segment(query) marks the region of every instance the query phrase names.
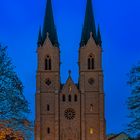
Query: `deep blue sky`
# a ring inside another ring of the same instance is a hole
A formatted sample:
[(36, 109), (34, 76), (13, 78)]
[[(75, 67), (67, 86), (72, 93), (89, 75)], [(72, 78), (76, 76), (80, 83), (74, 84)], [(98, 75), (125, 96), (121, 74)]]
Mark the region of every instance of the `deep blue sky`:
[[(128, 120), (127, 119), (128, 112), (127, 111), (126, 101), (129, 94), (129, 89), (126, 83), (128, 78), (126, 74), (128, 73), (132, 65), (137, 63), (140, 59), (140, 0), (93, 0), (94, 11), (96, 22), (96, 24), (100, 24), (102, 36), (103, 44), (103, 66), (105, 81), (106, 112), (107, 130), (108, 133), (115, 132), (119, 132), (125, 129)], [(25, 87), (25, 94), (30, 104), (32, 111), (31, 118), (34, 118), (34, 105), (35, 83), (36, 68), (37, 64), (36, 57), (36, 45), (39, 27), (42, 23), (44, 18), (44, 12), (46, 4), (46, 0), (0, 0), (0, 43), (8, 46), (8, 52), (13, 62), (16, 67), (16, 71), (22, 80)], [(53, 0), (53, 5), (55, 21), (59, 38), (61, 53), (61, 59), (62, 63), (61, 68), (61, 76), (62, 82), (66, 81), (68, 74), (68, 70), (71, 69), (72, 71), (72, 77), (76, 83), (78, 79), (78, 68), (77, 64), (78, 58), (78, 51), (81, 34), (81, 31), (84, 19), (86, 0)]]

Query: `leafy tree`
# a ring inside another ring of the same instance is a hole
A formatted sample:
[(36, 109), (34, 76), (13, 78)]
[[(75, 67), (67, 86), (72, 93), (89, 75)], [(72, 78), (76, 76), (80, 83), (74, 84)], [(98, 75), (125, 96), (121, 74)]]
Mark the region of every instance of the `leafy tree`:
[(27, 118), (27, 116), (30, 112), (29, 106), (28, 103), (23, 94), (23, 87), (22, 83), (14, 70), (14, 66), (13, 66), (10, 58), (8, 57), (7, 52), (7, 47), (2, 47), (4, 46), (0, 45), (0, 124), (3, 125), (8, 128), (11, 128), (16, 131), (21, 131), (23, 135), (27, 139), (31, 136), (32, 124)]
[(130, 115), (129, 116), (131, 120), (129, 124), (128, 125), (128, 131), (132, 134), (136, 135), (140, 135), (140, 63), (139, 63), (135, 66), (133, 66), (129, 74), (129, 79), (128, 83), (130, 87), (131, 91), (131, 95), (128, 99), (128, 108), (130, 112)]

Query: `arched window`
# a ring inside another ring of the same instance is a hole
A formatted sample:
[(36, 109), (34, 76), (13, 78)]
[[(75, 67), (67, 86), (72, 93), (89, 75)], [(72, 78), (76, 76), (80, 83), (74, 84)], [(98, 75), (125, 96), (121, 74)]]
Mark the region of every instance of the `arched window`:
[(51, 60), (50, 56), (47, 56), (45, 60), (45, 70), (51, 70), (51, 66), (52, 68), (51, 64)]
[(88, 60), (88, 68), (89, 70), (93, 70), (94, 68), (94, 62), (95, 64), (93, 55), (89, 55)]
[(69, 95), (68, 98), (69, 102), (71, 102), (71, 95)]
[(62, 96), (62, 100), (64, 103), (66, 99), (64, 93)]
[(77, 100), (77, 95), (75, 93), (74, 97), (74, 101), (77, 102), (78, 98)]

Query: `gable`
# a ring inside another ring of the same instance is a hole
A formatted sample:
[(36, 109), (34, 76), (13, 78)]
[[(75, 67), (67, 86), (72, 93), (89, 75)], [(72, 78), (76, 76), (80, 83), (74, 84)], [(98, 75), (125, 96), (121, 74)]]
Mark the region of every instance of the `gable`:
[(68, 93), (75, 94), (79, 94), (79, 91), (76, 84), (75, 84), (70, 76), (69, 77), (63, 87), (61, 91), (62, 94), (70, 94)]

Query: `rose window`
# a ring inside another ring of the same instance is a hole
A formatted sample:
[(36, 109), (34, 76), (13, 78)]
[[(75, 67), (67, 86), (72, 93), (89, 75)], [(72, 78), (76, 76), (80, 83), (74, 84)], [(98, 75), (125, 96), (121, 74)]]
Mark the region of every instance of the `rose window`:
[(65, 118), (68, 118), (66, 119), (70, 120), (74, 119), (75, 115), (75, 111), (71, 108), (69, 108), (65, 110), (64, 114)]

